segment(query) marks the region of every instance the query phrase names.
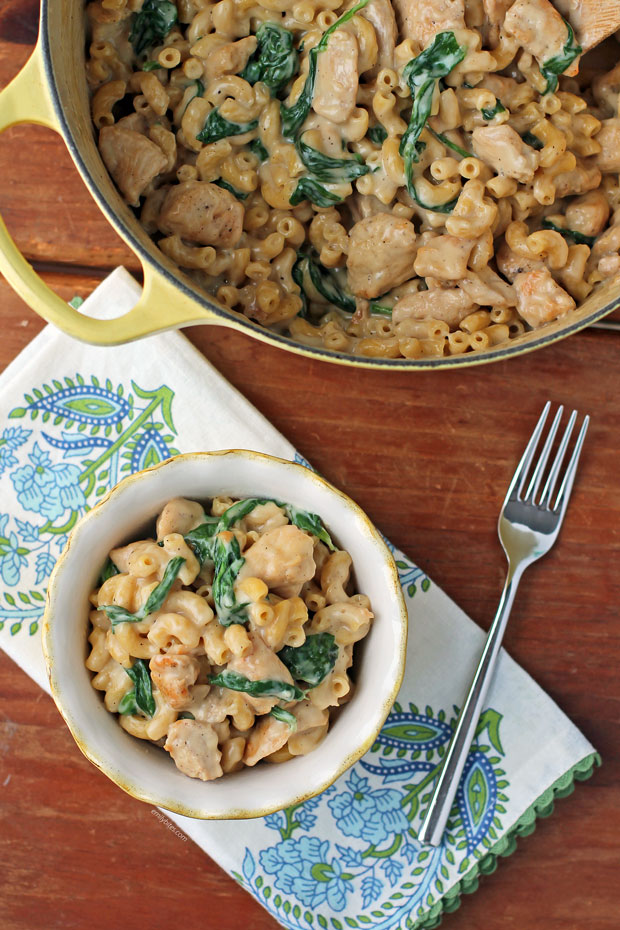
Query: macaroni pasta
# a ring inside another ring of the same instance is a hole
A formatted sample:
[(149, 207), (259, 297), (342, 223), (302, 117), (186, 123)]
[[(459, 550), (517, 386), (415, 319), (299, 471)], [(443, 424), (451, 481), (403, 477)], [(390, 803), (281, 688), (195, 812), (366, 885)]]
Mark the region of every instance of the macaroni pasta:
[(106, 709), (119, 715), (120, 725), (131, 735), (157, 743), (168, 751), (181, 772), (208, 781), (262, 760), (279, 761), (312, 751), (326, 735), (333, 712), (352, 695), (350, 673), (354, 644), (367, 635), (373, 618), (368, 597), (354, 592), (350, 554), (336, 548), (318, 516), (272, 500), (213, 498), (208, 515), (198, 502), (177, 498), (167, 503), (157, 520), (156, 539), (138, 540), (111, 551), (91, 600), (88, 669), (93, 672), (92, 687), (103, 692)]

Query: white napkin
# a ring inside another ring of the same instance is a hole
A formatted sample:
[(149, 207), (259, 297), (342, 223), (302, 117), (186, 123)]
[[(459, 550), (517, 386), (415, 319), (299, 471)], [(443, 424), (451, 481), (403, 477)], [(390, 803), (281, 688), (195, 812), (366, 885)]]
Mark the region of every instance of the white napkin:
[[(461, 784), (443, 845), (436, 849), (422, 848), (414, 837), (451, 732), (451, 726), (483, 645), (483, 632), (401, 552), (395, 551), (411, 619), (406, 677), (397, 702), (374, 748), (326, 792), (298, 807), (249, 822), (205, 822), (165, 813), (284, 925), (291, 928), (405, 928), (435, 926), (443, 910), (454, 910), (462, 890), (474, 887), (479, 872), (491, 869), (496, 856), (511, 853), (517, 833), (527, 833), (536, 817), (550, 813), (554, 796), (570, 793), (575, 778), (587, 778), (598, 758), (591, 745), (526, 673), (504, 652)], [(176, 453), (234, 447), (252, 449), (303, 462), (292, 446), (177, 332), (112, 349), (79, 344), (48, 325), (0, 377), (0, 646), (43, 688), (49, 691), (38, 631), (48, 576), (76, 518), (122, 476)], [(80, 310), (95, 317), (113, 317), (134, 305), (139, 286), (120, 268), (98, 287)]]

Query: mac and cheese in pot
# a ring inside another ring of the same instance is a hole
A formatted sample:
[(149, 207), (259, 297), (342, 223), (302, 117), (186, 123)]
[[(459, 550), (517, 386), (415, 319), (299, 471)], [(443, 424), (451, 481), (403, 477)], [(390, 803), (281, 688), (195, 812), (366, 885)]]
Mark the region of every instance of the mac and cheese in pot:
[(235, 0), (95, 0), (86, 6), (90, 32), (86, 68), (100, 153), (118, 187), (160, 249), (226, 307), (305, 344), (369, 357), (416, 358), (483, 350), (571, 313), (600, 283), (620, 274), (620, 66), (615, 38), (586, 60), (562, 4), (539, 0)]

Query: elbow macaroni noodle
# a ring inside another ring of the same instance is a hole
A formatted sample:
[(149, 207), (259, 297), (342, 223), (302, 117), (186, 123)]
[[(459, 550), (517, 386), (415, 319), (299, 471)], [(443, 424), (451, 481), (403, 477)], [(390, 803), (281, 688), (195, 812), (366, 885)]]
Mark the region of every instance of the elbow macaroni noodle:
[[(350, 554), (334, 547), (316, 515), (303, 514), (333, 549), (294, 519), (297, 512), (273, 501), (235, 501), (226, 496), (213, 498), (207, 516), (200, 503), (179, 498), (169, 502), (157, 519), (156, 539), (138, 540), (112, 550), (98, 587), (91, 594), (89, 653), (85, 665), (93, 673), (92, 686), (103, 693), (106, 709), (119, 715), (119, 723), (130, 735), (163, 745), (183, 773), (208, 780), (263, 760), (282, 761), (311, 751), (326, 736), (332, 714), (352, 695), (351, 669), (354, 645), (368, 633), (373, 617), (368, 597), (355, 592)], [(216, 543), (232, 545), (232, 556), (219, 563), (214, 549), (202, 551), (195, 535), (217, 523), (210, 536)], [(232, 620), (223, 607), (222, 570), (230, 571), (228, 594), (243, 612)], [(226, 679), (214, 677), (228, 674), (242, 677), (246, 690), (226, 686)], [(269, 683), (268, 693), (256, 692), (256, 680)], [(239, 518), (226, 515), (239, 505), (245, 510)], [(328, 650), (328, 659), (317, 657), (316, 646)], [(303, 659), (290, 660), (302, 646)]]
[[(549, 89), (539, 56), (550, 14), (547, 0), (527, 4), (538, 38), (531, 48), (514, 27), (519, 0), (510, 9), (511, 26), (504, 26), (500, 3), (491, 24), (479, 0), (455, 0), (451, 23), (442, 29), (445, 0), (424, 0), (439, 35), (451, 34), (464, 54), (437, 86), (419, 137), (408, 183), (403, 143), (412, 115), (412, 92), (405, 69), (436, 41), (415, 15), (416, 0), (401, 0), (412, 13), (397, 23), (390, 0), (372, 0), (340, 23), (353, 4), (330, 0), (246, 0), (176, 0), (177, 16), (164, 37), (155, 31), (138, 53), (133, 31), (143, 13), (141, 0), (107, 0), (86, 5), (90, 29), (86, 74), (92, 93), (92, 116), (104, 161), (129, 203), (141, 206), (141, 221), (162, 251), (223, 305), (309, 345), (373, 357), (412, 358), (458, 354), (494, 346), (569, 312), (601, 282), (620, 273), (620, 249), (597, 253), (597, 242), (620, 222), (620, 102), (615, 70), (605, 74), (593, 61), (580, 77), (575, 64)], [(274, 88), (261, 60), (261, 29), (271, 25), (289, 38), (294, 65)], [(311, 54), (333, 24), (346, 33), (351, 60), (345, 69), (325, 44), (312, 63)], [(443, 278), (425, 271), (415, 254), (434, 241)], [(307, 106), (297, 129), (287, 134), (282, 118), (307, 95)], [(408, 224), (416, 244), (407, 252), (395, 231), (395, 221)], [(546, 306), (528, 296), (540, 271), (545, 274)], [(504, 285), (501, 300), (483, 276), (488, 270)], [(464, 264), (451, 239), (473, 243)], [(306, 162), (299, 142), (312, 146), (318, 165)], [(182, 208), (169, 209), (170, 199), (183, 186)], [(600, 195), (597, 210), (584, 209), (592, 191)], [(488, 324), (471, 330), (470, 320), (484, 318)], [(218, 131), (202, 140), (205, 129), (217, 122)], [(403, 333), (402, 322), (424, 325)], [(355, 271), (356, 262), (365, 268), (365, 281)], [(316, 88), (330, 86), (331, 99)], [(549, 60), (563, 50), (548, 48)]]

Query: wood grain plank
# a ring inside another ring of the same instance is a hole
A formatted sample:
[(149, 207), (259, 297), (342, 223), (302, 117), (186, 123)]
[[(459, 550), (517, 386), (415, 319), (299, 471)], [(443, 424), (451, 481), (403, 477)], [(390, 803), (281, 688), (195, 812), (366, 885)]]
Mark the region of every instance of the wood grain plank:
[[(483, 627), (489, 624), (503, 580), (504, 564), (494, 528), (506, 484), (540, 407), (547, 397), (592, 413), (593, 421), (570, 511), (558, 547), (526, 576), (508, 633), (507, 648), (597, 746), (605, 759), (601, 770), (539, 826), (456, 913), (445, 918), (446, 930), (617, 930), (620, 904), (616, 875), (620, 851), (620, 636), (617, 561), (620, 507), (616, 478), (619, 444), (618, 335), (591, 331), (521, 359), (458, 373), (392, 374), (345, 370), (282, 353), (229, 330), (204, 327), (188, 331), (196, 346), (331, 480), (356, 498), (387, 536), (403, 548)], [(275, 930), (275, 921), (189, 840), (185, 842), (154, 817), (150, 808), (126, 796), (81, 756), (51, 701), (0, 652), (0, 927), (4, 930), (63, 928), (102, 930), (118, 925), (120, 913), (135, 925), (164, 930), (180, 923), (215, 930)], [(42, 129), (18, 126), (0, 139), (0, 206), (22, 250), (44, 270), (44, 277), (64, 298), (90, 293), (107, 269), (122, 263), (137, 270), (135, 259), (101, 216), (58, 138)], [(2, 0), (0, 7), (0, 87), (23, 65), (36, 38), (37, 0)], [(17, 354), (44, 325), (0, 280), (0, 370)]]

